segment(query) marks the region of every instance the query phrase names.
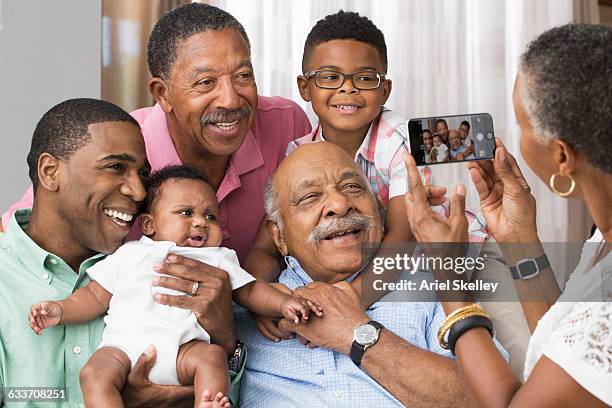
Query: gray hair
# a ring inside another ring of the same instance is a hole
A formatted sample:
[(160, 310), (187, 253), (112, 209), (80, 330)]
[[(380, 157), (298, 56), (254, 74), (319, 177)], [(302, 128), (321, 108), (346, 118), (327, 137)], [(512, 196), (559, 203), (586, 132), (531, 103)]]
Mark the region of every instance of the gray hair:
[(274, 180), (273, 174), (268, 180), (265, 187), (264, 198), (264, 205), (267, 217), (273, 222), (282, 230), (282, 220), (281, 220), (278, 202), (278, 197), (274, 188), (273, 184)]
[(527, 49), (521, 57), (519, 69), (521, 75), (522, 87), (520, 95), (536, 135), (544, 141), (554, 138), (563, 140), (585, 155), (591, 165), (612, 174), (612, 81), (612, 27), (600, 25), (576, 24), (569, 24), (546, 31), (528, 45)]

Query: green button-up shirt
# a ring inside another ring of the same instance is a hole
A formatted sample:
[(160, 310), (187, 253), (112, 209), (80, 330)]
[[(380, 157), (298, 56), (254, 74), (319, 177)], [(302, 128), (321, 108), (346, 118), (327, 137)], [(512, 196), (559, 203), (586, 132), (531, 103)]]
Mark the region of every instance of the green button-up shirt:
[(104, 327), (103, 316), (86, 323), (70, 325), (61, 325), (46, 329), (39, 337), (32, 331), (27, 318), (30, 306), (39, 301), (64, 299), (77, 289), (86, 286), (90, 280), (86, 272), (88, 268), (103, 258), (105, 254), (99, 254), (82, 262), (78, 274), (61, 259), (40, 247), (23, 232), (30, 221), (31, 210), (18, 210), (12, 218), (6, 232), (0, 235), (0, 387), (51, 387), (66, 390), (66, 400), (51, 402), (17, 402), (3, 401), (6, 407), (83, 407), (83, 399), (79, 383), (79, 371), (100, 343)]

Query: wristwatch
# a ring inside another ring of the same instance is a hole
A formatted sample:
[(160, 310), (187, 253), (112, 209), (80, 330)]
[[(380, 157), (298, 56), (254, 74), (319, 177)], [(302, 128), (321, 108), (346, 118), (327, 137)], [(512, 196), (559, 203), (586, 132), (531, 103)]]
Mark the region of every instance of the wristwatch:
[(527, 280), (535, 278), (539, 275), (540, 271), (550, 267), (550, 263), (545, 253), (544, 254), (534, 259), (532, 258), (521, 259), (523, 260), (518, 261), (516, 265), (510, 267), (510, 271), (513, 279), (516, 280)]
[(372, 320), (364, 324), (355, 327), (354, 332), (352, 346), (350, 352), (350, 359), (358, 366), (360, 366), (363, 355), (368, 348), (375, 344), (378, 340), (380, 331), (385, 327), (383, 325), (375, 321)]
[(243, 364), (243, 361), (246, 356), (246, 346), (239, 340), (237, 340), (236, 347), (232, 356), (228, 360), (228, 370), (234, 371), (234, 372), (238, 373)]

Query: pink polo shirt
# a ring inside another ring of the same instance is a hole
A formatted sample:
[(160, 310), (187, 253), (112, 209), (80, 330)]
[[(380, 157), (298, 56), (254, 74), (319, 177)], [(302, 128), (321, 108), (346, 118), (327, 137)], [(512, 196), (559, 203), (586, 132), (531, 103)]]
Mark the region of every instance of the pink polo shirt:
[[(236, 153), (231, 156), (227, 171), (216, 194), (219, 203), (220, 221), (223, 233), (222, 246), (235, 249), (242, 263), (249, 251), (264, 214), (263, 196), (266, 183), (284, 157), (289, 142), (311, 131), (311, 126), (304, 112), (295, 102), (279, 97), (269, 97), (259, 96), (256, 118), (243, 143)], [(154, 106), (137, 110), (131, 113), (140, 125), (145, 141), (147, 156), (153, 170), (157, 170), (171, 164), (182, 164), (170, 135), (165, 114), (158, 104)], [(11, 215), (16, 209), (31, 207), (33, 202), (33, 193), (31, 185), (20, 201), (12, 205), (2, 217), (3, 230), (7, 227)]]

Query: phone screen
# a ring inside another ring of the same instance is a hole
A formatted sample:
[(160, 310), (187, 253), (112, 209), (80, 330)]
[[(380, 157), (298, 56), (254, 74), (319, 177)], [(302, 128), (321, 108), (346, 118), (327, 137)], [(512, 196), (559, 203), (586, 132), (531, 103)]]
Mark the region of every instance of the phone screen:
[(408, 123), (408, 127), (411, 151), (417, 165), (426, 165), (474, 160), (493, 159), (495, 150), (495, 142), (492, 116), (486, 112), (485, 113), (471, 114), (412, 119)]

